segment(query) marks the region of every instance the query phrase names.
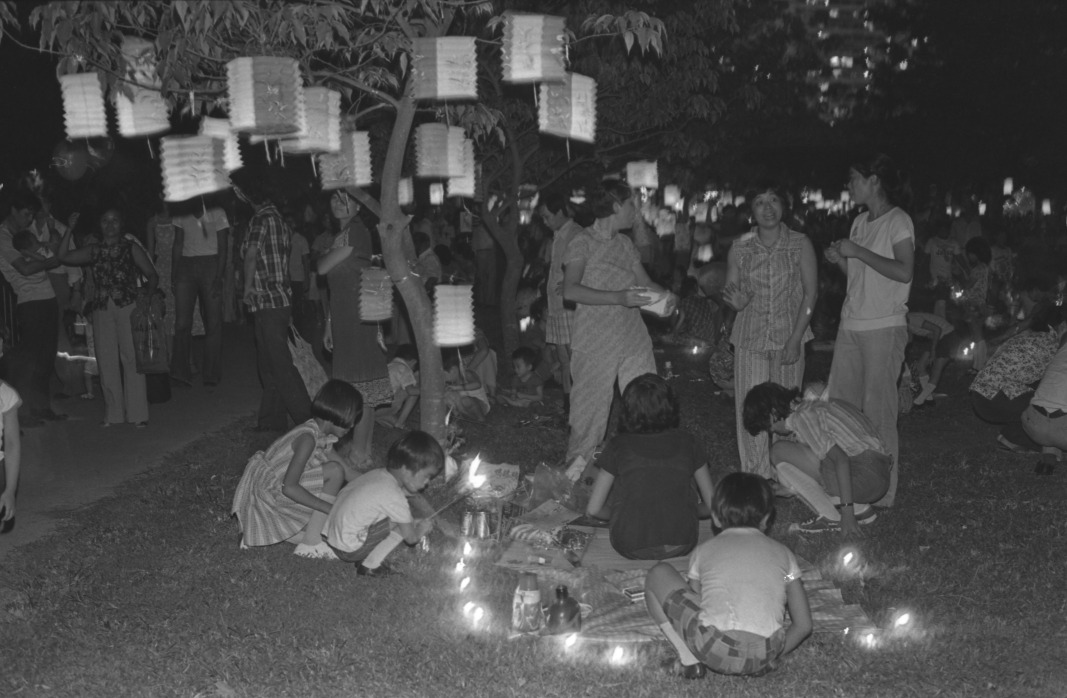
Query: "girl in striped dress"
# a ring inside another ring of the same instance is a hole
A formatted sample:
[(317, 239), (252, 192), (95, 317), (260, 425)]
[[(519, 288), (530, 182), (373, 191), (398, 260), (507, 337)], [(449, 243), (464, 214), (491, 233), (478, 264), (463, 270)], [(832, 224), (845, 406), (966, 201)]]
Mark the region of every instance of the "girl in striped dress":
[(242, 535), (241, 547), (264, 546), (286, 541), (297, 545), (296, 554), (308, 557), (334, 557), (322, 540), (321, 531), (336, 495), (344, 483), (345, 471), (340, 462), (332, 457), (332, 445), (342, 436), (351, 430), (362, 414), (363, 400), (359, 391), (345, 381), (329, 380), (313, 399), (310, 420), (299, 425), (276, 441), (265, 451), (256, 452), (249, 460), (234, 496), (232, 513), (237, 516)]

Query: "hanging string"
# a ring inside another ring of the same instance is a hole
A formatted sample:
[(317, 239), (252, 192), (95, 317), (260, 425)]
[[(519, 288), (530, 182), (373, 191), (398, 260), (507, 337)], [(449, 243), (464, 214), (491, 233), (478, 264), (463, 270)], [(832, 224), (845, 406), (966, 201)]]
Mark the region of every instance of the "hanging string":
[(269, 145), (269, 141), (265, 140), (263, 142), (264, 144), (265, 154), (268, 164), (271, 164), (272, 160), (271, 159), (271, 155)]
[(566, 155), (568, 163), (569, 163), (571, 159), (570, 146), (570, 138), (566, 139), (565, 138)]
[(146, 141), (150, 156), (151, 159), (155, 160), (156, 158), (152, 144), (152, 138), (147, 138)]

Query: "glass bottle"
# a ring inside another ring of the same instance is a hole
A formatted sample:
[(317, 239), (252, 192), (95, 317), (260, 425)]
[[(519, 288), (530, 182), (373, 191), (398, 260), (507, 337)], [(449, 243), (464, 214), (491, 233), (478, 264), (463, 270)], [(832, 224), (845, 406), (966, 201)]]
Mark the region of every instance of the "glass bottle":
[(570, 596), (567, 586), (561, 585), (556, 588), (556, 601), (549, 607), (545, 623), (547, 633), (552, 634), (563, 634), (580, 631), (581, 627), (581, 611), (578, 601)]

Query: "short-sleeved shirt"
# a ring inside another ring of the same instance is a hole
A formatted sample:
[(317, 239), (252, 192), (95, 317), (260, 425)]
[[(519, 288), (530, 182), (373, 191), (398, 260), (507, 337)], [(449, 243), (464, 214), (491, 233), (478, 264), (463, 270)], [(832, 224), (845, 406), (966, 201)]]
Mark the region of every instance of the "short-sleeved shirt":
[[(0, 380), (0, 443), (2, 443), (4, 424), (2, 416), (11, 410), (16, 409), (20, 406), (22, 402), (18, 393), (11, 386)], [(3, 460), (4, 455), (3, 451), (0, 451), (0, 460)]]
[(1014, 270), (1014, 260), (1015, 254), (1010, 247), (996, 245), (991, 248), (991, 257), (990, 267), (992, 275), (996, 278), (1003, 280), (1011, 280)]
[[(618, 305), (589, 305), (578, 303), (576, 310), (570, 348), (576, 351), (594, 352), (604, 356), (627, 356), (642, 352), (651, 352), (651, 341), (639, 310)], [(638, 283), (633, 267), (641, 261), (632, 241), (624, 235), (613, 233), (606, 236), (592, 228), (587, 228), (575, 235), (567, 249), (563, 262), (565, 266), (584, 261), (586, 266), (580, 284), (596, 290), (619, 291), (634, 287)]]
[(15, 261), (21, 258), (23, 254), (14, 248), (13, 241), (15, 231), (5, 223), (0, 223), (0, 272), (12, 287), (16, 294), (18, 304), (55, 298), (53, 287), (45, 271), (41, 271), (28, 275), (24, 275), (17, 271), (13, 265)]
[(932, 279), (941, 281), (950, 282), (952, 278), (952, 264), (955, 257), (961, 254), (961, 248), (954, 239), (935, 237), (927, 241), (924, 251), (929, 257), (929, 270)]
[[(841, 329), (853, 331), (866, 331), (906, 325), (907, 303), (912, 283), (902, 283), (888, 278), (856, 258), (847, 258), (847, 293), (841, 316)], [(914, 246), (914, 228), (911, 218), (901, 208), (894, 207), (873, 221), (869, 221), (869, 212), (860, 213), (853, 223), (849, 239), (876, 254), (890, 259), (894, 258), (893, 246), (906, 240)]]
[(550, 251), (550, 258), (547, 287), (547, 306), (549, 315), (557, 315), (566, 312), (562, 290), (563, 274), (563, 262), (567, 248), (575, 235), (582, 231), (582, 227), (572, 220), (568, 220), (553, 235)]
[(1002, 344), (979, 372), (970, 387), (971, 390), (988, 399), (993, 399), (1000, 391), (1009, 399), (1014, 399), (1029, 391), (1032, 384), (1040, 381), (1046, 370), (1059, 348), (1059, 338), (1055, 329), (1047, 332), (1024, 332), (1009, 339)]
[(536, 371), (532, 371), (521, 379), (517, 376), (513, 377), (512, 387), (519, 396), (536, 397), (537, 389), (543, 387), (544, 380)]
[(697, 439), (685, 431), (673, 429), (662, 432), (645, 434), (618, 434), (610, 440), (597, 461), (597, 465), (615, 478), (612, 487), (614, 500), (609, 539), (617, 551), (635, 551), (658, 546), (694, 546), (698, 539), (697, 494), (692, 483), (695, 472), (707, 462), (706, 454)]
[(1031, 405), (1039, 406), (1050, 412), (1057, 410), (1067, 411), (1067, 344), (1059, 349), (1046, 369), (1031, 401)]
[(766, 536), (756, 528), (728, 528), (696, 549), (690, 557), (688, 577), (701, 583), (701, 623), (723, 631), (740, 630), (769, 638), (784, 625), (787, 585), (802, 576), (795, 556), (786, 546)]
[[(770, 246), (765, 245), (756, 234), (747, 235), (735, 243), (732, 251), (738, 267), (740, 288), (751, 298), (748, 305), (738, 313), (732, 329), (731, 340), (734, 346), (750, 351), (766, 351), (782, 349), (792, 333), (804, 295), (801, 277), (801, 259), (804, 248), (808, 244), (806, 235), (788, 229)], [(801, 340), (805, 343), (814, 337), (808, 326)]]
[(94, 295), (91, 306), (96, 310), (105, 310), (110, 300), (121, 309), (137, 301), (139, 275), (141, 271), (134, 260), (132, 249), (134, 244), (128, 237), (124, 237), (116, 243), (111, 245), (100, 243), (93, 244), (91, 248), (91, 268), (94, 284)]
[(961, 304), (983, 306), (987, 300), (989, 285), (990, 270), (987, 264), (977, 263), (971, 270), (969, 277), (970, 286), (964, 290), (963, 294), (960, 300)]
[(303, 257), (310, 254), (310, 249), (305, 237), (298, 233), (294, 233), (291, 237), (291, 249), (289, 263), (289, 272), (291, 281), (298, 282), (302, 282), (306, 281), (304, 271)]
[(866, 451), (886, 454), (885, 447), (872, 423), (858, 408), (843, 400), (831, 398), (827, 400), (818, 399), (802, 401), (786, 419), (785, 424), (799, 442), (810, 447), (820, 461), (826, 458), (832, 447), (837, 446), (848, 456), (856, 456)]
[(680, 333), (702, 340), (710, 344), (716, 343), (719, 338), (719, 327), (721, 323), (721, 317), (717, 305), (709, 298), (702, 297), (698, 295), (692, 295), (679, 300), (678, 307), (682, 314), (684, 325), (678, 329)]
[(263, 309), (288, 307), (291, 303), (291, 292), (288, 276), (288, 265), (291, 246), (291, 232), (281, 215), (273, 204), (266, 204), (257, 209), (250, 222), (243, 246), (243, 251), (252, 245), (257, 246), (258, 252), (252, 284), (253, 296), (250, 310), (253, 312)]
[(228, 219), (223, 209), (218, 207), (211, 207), (201, 217), (189, 214), (173, 218), (172, 223), (183, 231), (183, 240), (182, 257), (189, 257), (218, 255), (218, 232), (231, 228)]
[(368, 529), (374, 524), (386, 518), (393, 524), (407, 524), (413, 521), (409, 503), (404, 491), (395, 477), (387, 469), (381, 468), (367, 472), (345, 486), (338, 494), (325, 524), (323, 534), (331, 546), (343, 551), (350, 552), (360, 549), (366, 539)]
[(405, 388), (417, 386), (417, 382), (414, 372), (409, 364), (402, 359), (395, 358), (387, 365), (391, 389), (394, 394)]
[(917, 336), (927, 338), (931, 336), (931, 331), (924, 328), (925, 323), (932, 324), (940, 328), (942, 337), (955, 331), (955, 327), (949, 321), (942, 317), (933, 313), (909, 311), (906, 316), (909, 332)]

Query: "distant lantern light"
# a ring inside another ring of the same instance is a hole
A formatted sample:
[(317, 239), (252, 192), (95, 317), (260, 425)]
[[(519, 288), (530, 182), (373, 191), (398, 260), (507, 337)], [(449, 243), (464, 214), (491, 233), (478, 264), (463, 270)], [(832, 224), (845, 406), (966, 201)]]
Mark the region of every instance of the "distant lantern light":
[(849, 204), (851, 200), (851, 195), (849, 190), (842, 190), (840, 197), (840, 201), (844, 204)]
[(680, 188), (676, 185), (668, 185), (664, 187), (663, 194), (663, 200), (664, 206), (671, 207), (675, 207), (681, 198)]
[(231, 127), (236, 131), (260, 135), (279, 136), (303, 132), (306, 128), (306, 112), (299, 65), (294, 58), (260, 56), (235, 58), (226, 64)]
[(475, 38), (470, 36), (450, 36), (446, 37), (416, 38), (412, 44), (412, 69), (414, 98), (418, 100), (472, 100), (477, 98), (477, 62)]
[(444, 200), (444, 185), (439, 183), (429, 185), (429, 200), (431, 205), (438, 206), (443, 204)]
[(627, 163), (626, 169), (628, 186), (633, 189), (643, 188), (644, 189), (658, 189), (659, 185), (658, 178), (658, 166), (656, 161), (635, 161)]
[(398, 185), (398, 203), (400, 206), (411, 205), (414, 201), (414, 188), (412, 178), (408, 177), (399, 180)]
[(1004, 180), (1003, 185), (1003, 196), (1009, 196), (1013, 194), (1014, 190), (1013, 178), (1009, 177)]
[(566, 74), (564, 62), (565, 18), (556, 16), (507, 12), (504, 16), (502, 51), (503, 81), (511, 83), (521, 83), (563, 80)]
[(108, 132), (103, 90), (99, 74), (95, 72), (64, 75), (59, 78), (63, 102), (65, 127), (68, 139), (74, 139), (107, 136)]
[(1042, 202), (1042, 215), (1052, 215), (1052, 205), (1050, 199), (1044, 199)]
[(542, 83), (540, 90), (539, 115), (539, 130), (544, 133), (589, 143), (595, 142), (596, 126), (596, 100), (597, 90), (596, 81), (589, 77), (569, 72), (559, 83)]
[(979, 202), (978, 207), (978, 211), (980, 216), (986, 215), (987, 208), (987, 204), (984, 202)]

